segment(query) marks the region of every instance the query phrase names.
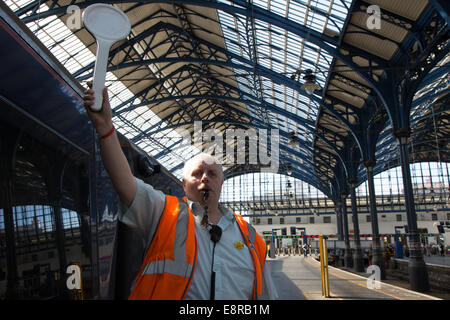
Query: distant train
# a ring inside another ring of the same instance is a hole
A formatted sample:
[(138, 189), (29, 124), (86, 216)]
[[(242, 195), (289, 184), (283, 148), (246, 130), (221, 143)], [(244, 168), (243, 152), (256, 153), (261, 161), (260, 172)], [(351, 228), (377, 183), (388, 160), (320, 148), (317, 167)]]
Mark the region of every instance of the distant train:
[[(82, 87), (7, 7), (4, 3), (0, 3), (0, 147), (1, 151), (0, 170), (0, 299), (127, 299), (133, 278), (139, 269), (144, 250), (142, 241), (127, 227), (118, 222), (119, 202), (108, 176), (102, 165), (95, 133), (82, 105)], [(119, 134), (121, 144), (135, 176), (170, 195), (183, 196), (182, 184), (155, 160)]]

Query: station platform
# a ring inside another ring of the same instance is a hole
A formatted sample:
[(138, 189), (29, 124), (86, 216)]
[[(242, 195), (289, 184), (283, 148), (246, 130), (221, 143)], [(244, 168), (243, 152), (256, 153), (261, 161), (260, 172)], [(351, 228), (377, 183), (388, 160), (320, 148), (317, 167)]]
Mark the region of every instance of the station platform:
[(276, 286), (280, 300), (442, 300), (442, 299), (381, 282), (381, 289), (370, 289), (367, 285), (367, 277), (365, 277), (330, 266), (329, 269), (330, 297), (322, 297), (321, 281), (320, 262), (310, 256), (306, 257), (293, 255), (294, 256), (278, 256), (274, 259), (268, 258), (267, 260), (274, 284)]

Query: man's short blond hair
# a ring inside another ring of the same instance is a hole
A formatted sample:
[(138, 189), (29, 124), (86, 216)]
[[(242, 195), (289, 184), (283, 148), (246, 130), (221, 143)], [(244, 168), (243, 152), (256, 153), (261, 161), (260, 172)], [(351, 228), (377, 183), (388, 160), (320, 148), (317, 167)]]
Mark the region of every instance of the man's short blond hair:
[(192, 171), (192, 167), (195, 162), (199, 160), (201, 160), (207, 163), (208, 164), (212, 164), (214, 163), (218, 165), (220, 174), (221, 174), (222, 178), (223, 179), (224, 179), (224, 175), (222, 166), (218, 160), (213, 156), (209, 154), (205, 153), (201, 153), (196, 155), (192, 158), (186, 161), (183, 170), (182, 179), (186, 179), (188, 174)]

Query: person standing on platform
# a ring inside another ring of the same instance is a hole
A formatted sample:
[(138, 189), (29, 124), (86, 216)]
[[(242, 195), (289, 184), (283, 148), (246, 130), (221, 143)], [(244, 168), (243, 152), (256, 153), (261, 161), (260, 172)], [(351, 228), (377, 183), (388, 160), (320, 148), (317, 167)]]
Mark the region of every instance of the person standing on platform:
[(182, 183), (186, 196), (180, 199), (163, 193), (133, 176), (127, 160), (122, 151), (112, 120), (112, 114), (107, 89), (103, 89), (103, 98), (102, 109), (98, 112), (90, 111), (95, 99), (91, 81), (88, 84), (89, 89), (85, 91), (84, 105), (98, 135), (102, 162), (122, 203), (127, 210), (119, 215), (119, 220), (136, 231), (145, 242), (147, 249), (141, 268), (132, 286), (129, 299), (164, 299), (168, 300), (185, 299), (276, 299), (278, 296), (271, 279), (270, 270), (265, 262), (266, 246), (264, 241), (250, 224), (229, 209), (219, 204), (219, 200), (224, 179), (221, 165), (211, 155), (201, 154), (187, 161), (184, 165)]

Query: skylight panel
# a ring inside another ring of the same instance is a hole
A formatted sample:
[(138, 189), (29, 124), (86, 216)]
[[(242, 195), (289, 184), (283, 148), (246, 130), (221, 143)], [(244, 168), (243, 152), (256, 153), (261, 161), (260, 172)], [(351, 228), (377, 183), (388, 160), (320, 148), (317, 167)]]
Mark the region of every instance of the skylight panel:
[(267, 46), (267, 45), (269, 42), (269, 31), (268, 33), (267, 29), (260, 29), (262, 30), (258, 30), (257, 35), (257, 43), (262, 46)]
[(336, 17), (339, 18), (340, 18), (340, 22), (342, 23), (345, 21), (347, 14), (347, 9), (342, 6), (341, 6), (336, 3), (335, 2), (331, 8), (331, 14)]
[(301, 23), (304, 21), (306, 9), (306, 6), (298, 3), (294, 1), (291, 1), (289, 6), (288, 17), (290, 19)]
[(273, 62), (273, 70), (277, 71), (279, 73), (283, 73), (284, 71), (284, 67), (281, 63), (275, 62)]
[(286, 15), (286, 1), (280, 0), (272, 0), (270, 3), (270, 10), (275, 13), (283, 17)]
[(287, 32), (287, 39), (288, 45), (296, 45), (300, 44), (303, 40), (302, 38), (295, 34), (291, 32)]
[(330, 4), (330, 1), (329, 1), (320, 0), (315, 3), (315, 7), (324, 12), (328, 12)]
[(268, 57), (264, 57), (266, 58), (263, 58), (259, 60), (261, 65), (264, 67), (269, 68), (270, 70), (271, 64), (271, 59)]

